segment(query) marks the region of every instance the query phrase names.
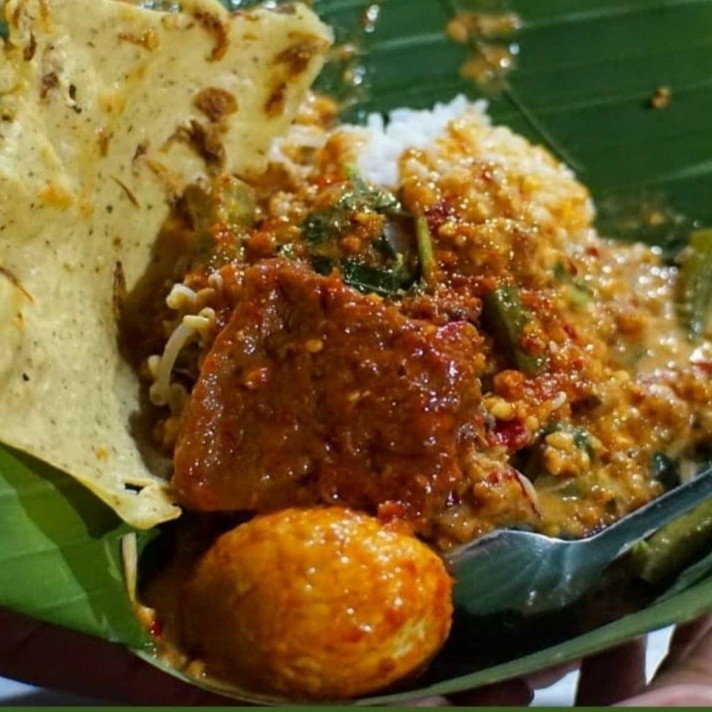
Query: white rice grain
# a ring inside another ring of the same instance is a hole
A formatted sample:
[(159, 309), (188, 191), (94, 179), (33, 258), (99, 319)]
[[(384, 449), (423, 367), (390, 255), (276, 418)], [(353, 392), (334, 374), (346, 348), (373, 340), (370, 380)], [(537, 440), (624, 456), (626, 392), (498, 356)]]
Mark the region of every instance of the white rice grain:
[(385, 118), (380, 114), (371, 114), (367, 119), (365, 129), (360, 129), (366, 137), (366, 141), (361, 148), (357, 164), (358, 173), (366, 179), (387, 186), (395, 186), (398, 182), (398, 160), (406, 148), (425, 148), (445, 132), (450, 122), (468, 112), (476, 112), (489, 123), (486, 113), (488, 104), (484, 99), (472, 103), (463, 95), (459, 95), (449, 102), (436, 104), (432, 109), (420, 110), (401, 108), (394, 110)]

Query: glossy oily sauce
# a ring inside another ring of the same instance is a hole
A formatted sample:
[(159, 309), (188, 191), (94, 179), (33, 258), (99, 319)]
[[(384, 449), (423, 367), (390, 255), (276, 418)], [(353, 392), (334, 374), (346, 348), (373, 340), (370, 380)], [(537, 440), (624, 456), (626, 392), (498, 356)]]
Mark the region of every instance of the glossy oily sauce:
[(429, 144), (404, 149), (395, 160), (395, 179), (375, 180), (381, 164), (368, 160), (368, 135), (361, 129), (323, 129), (330, 107), (314, 99), (283, 144), (268, 171), (243, 183), (228, 175), (187, 191), (166, 230), (185, 249), (162, 320), (168, 339), (162, 354), (149, 359), (154, 401), (171, 407), (156, 432), (174, 462), (173, 487), (182, 506), (203, 511), (264, 512), (297, 505), (342, 505), (402, 523), (443, 551), (498, 527), (521, 527), (556, 536), (582, 537), (623, 516), (675, 484), (702, 455), (712, 431), (709, 343), (690, 339), (679, 320), (679, 271), (648, 246), (619, 244), (599, 236), (593, 228), (593, 207), (587, 190), (546, 151), (501, 127), (492, 127), (475, 106), (454, 117)]
[(185, 413), (176, 447), (174, 482), (180, 503), (189, 509), (265, 511), (300, 504), (337, 502), (354, 508), (402, 517), (421, 527), (467, 484), (466, 460), (485, 437), (478, 376), (484, 365), (480, 338), (471, 323), (457, 322), (440, 326), (408, 317), (376, 295), (364, 295), (346, 286), (336, 275), (322, 276), (297, 263), (276, 259), (263, 261), (245, 271), (242, 298), (202, 364), (201, 373)]

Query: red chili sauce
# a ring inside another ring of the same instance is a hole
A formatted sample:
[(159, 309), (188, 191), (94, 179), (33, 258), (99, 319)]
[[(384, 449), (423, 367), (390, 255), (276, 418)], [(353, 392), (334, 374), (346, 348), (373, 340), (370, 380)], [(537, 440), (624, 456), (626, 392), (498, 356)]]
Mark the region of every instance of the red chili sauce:
[(184, 416), (175, 453), (174, 485), (181, 505), (191, 509), (268, 511), (297, 504), (336, 503), (406, 520), (417, 530), (425, 526), (430, 516), (456, 501), (470, 483), (464, 469), (485, 437), (479, 377), (483, 368), (482, 340), (474, 326), (464, 321), (436, 325), (406, 316), (377, 295), (364, 295), (345, 285), (338, 276), (321, 276), (300, 264), (273, 258), (247, 269), (241, 300), (204, 361)]

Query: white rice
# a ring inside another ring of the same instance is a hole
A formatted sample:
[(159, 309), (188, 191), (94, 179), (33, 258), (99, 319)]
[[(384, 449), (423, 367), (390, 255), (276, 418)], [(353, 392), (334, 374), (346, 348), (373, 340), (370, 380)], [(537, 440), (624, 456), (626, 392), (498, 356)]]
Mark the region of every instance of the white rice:
[[(553, 247), (571, 249), (576, 242), (585, 243), (594, 215), (594, 206), (586, 190), (577, 180), (572, 170), (553, 156), (546, 148), (531, 143), (505, 126), (494, 126), (487, 112), (488, 104), (485, 100), (470, 101), (462, 94), (447, 103), (440, 103), (428, 110), (396, 109), (385, 117), (380, 114), (370, 114), (364, 127), (346, 126), (338, 131), (355, 136), (357, 145), (353, 160), (357, 173), (368, 181), (394, 189), (398, 188), (401, 170), (427, 181), (431, 170), (435, 181), (440, 174), (460, 177), (465, 185), (474, 161), (487, 166), (498, 187), (470, 195), (473, 204), (479, 204), (483, 219), (490, 215), (524, 221), (548, 234)], [(457, 144), (462, 146), (462, 156), (437, 147), (437, 140), (447, 135), (454, 126), (458, 132)], [(413, 155), (402, 165), (403, 152), (408, 149), (419, 149), (428, 154), (423, 159)], [(509, 191), (510, 205), (507, 209), (501, 202), (502, 188)]]
[(463, 95), (459, 95), (447, 103), (438, 103), (432, 109), (420, 110), (401, 108), (394, 110), (385, 118), (380, 114), (372, 114), (368, 116), (365, 128), (358, 131), (366, 140), (360, 149), (357, 164), (357, 172), (367, 180), (387, 186), (395, 186), (398, 182), (398, 159), (406, 148), (424, 148), (432, 144), (433, 140), (442, 135), (451, 121), (469, 111), (477, 112), (490, 124), (486, 114), (488, 106), (485, 100), (471, 102)]
[[(340, 125), (336, 133), (349, 135), (355, 138), (358, 148), (355, 164), (358, 174), (367, 180), (388, 187), (395, 187), (398, 182), (398, 161), (403, 151), (409, 148), (424, 148), (432, 144), (434, 140), (444, 134), (450, 122), (466, 113), (476, 113), (485, 126), (491, 124), (487, 112), (488, 104), (484, 99), (472, 102), (462, 94), (448, 102), (435, 104), (431, 109), (416, 110), (407, 108), (398, 108), (386, 115), (375, 113), (368, 115), (365, 125)], [(270, 155), (272, 161), (290, 166), (296, 173), (306, 175), (310, 168), (294, 164), (288, 157), (284, 147), (289, 146), (315, 150), (322, 148), (330, 134), (320, 127), (296, 123), (290, 128), (286, 136), (274, 142)]]

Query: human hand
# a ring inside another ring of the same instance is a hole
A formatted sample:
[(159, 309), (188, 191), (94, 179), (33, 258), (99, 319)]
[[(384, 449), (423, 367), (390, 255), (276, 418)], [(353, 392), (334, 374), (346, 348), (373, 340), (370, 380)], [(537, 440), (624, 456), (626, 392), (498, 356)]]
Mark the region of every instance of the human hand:
[(203, 691), (168, 675), (141, 660), (123, 646), (69, 630), (50, 625), (20, 614), (0, 608), (0, 676), (37, 686), (114, 703), (145, 706), (196, 705), (202, 706), (231, 705), (233, 701)]
[(622, 706), (666, 707), (693, 706), (712, 707), (712, 615), (708, 615), (676, 628), (671, 639), (668, 652), (650, 683), (646, 685), (645, 672), (645, 640), (637, 640), (586, 659), (582, 662), (576, 704), (583, 706), (596, 706), (616, 704)]
[(712, 614), (677, 627), (671, 639), (668, 653), (650, 683), (646, 683), (646, 640), (641, 638), (584, 659), (580, 664), (572, 663), (531, 675), (519, 680), (513, 680), (448, 698), (430, 698), (417, 701), (417, 706), (436, 705), (490, 705), (494, 706), (525, 705), (531, 701), (534, 689), (547, 687), (578, 667), (580, 671), (575, 706), (620, 706), (671, 707), (694, 706), (712, 707)]

